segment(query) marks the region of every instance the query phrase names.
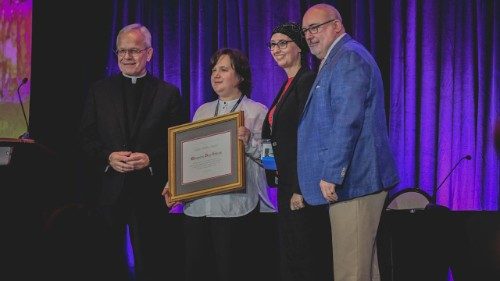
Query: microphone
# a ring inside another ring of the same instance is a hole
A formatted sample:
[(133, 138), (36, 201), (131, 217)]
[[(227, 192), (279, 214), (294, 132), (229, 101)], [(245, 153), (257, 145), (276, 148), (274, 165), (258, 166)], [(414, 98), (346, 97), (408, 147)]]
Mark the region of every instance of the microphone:
[(22, 101), (20, 93), (20, 88), (28, 82), (28, 78), (24, 77), (26, 78), (23, 78), (17, 89), (17, 93), (19, 101), (21, 107), (25, 122), (27, 131), (20, 136), (19, 138), (22, 139), (29, 139), (29, 127), (28, 122)]
[(472, 159), (471, 155), (466, 155), (461, 158), (457, 162), (447, 175), (441, 182), (433, 191), (431, 202), (424, 208), (427, 209), (439, 208), (442, 209), (448, 209), (447, 207), (439, 205), (436, 204), (436, 199), (438, 190), (440, 189), (447, 179), (457, 167), (461, 162), (461, 161), (465, 159), (470, 160)]

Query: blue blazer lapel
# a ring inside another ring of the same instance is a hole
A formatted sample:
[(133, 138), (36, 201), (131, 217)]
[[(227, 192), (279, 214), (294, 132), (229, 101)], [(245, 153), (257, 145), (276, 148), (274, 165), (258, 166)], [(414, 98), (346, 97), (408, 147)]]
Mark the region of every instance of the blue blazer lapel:
[(319, 76), (319, 72), (318, 75), (315, 80), (311, 88), (310, 93), (306, 102), (304, 106), (304, 107), (303, 111), (301, 115), (301, 119), (307, 111), (308, 110), (308, 106), (312, 97), (314, 90), (317, 86), (318, 82), (320, 81)]
[(327, 65), (331, 64), (335, 57), (338, 53), (340, 49), (344, 44), (350, 40), (351, 40), (351, 36), (349, 34), (345, 34), (340, 40), (332, 49), (329, 54), (326, 60), (321, 69), (320, 69), (311, 89), (310, 95), (309, 95), (303, 110), (302, 115), (303, 116), (306, 112), (308, 108), (308, 106), (315, 90), (318, 84), (326, 73), (328, 73), (324, 70), (327, 69)]
[(349, 34), (345, 34), (333, 48), (329, 54), (328, 57), (322, 67), (323, 70), (328, 67), (326, 66), (332, 63), (339, 52), (343, 45), (352, 39), (350, 35)]

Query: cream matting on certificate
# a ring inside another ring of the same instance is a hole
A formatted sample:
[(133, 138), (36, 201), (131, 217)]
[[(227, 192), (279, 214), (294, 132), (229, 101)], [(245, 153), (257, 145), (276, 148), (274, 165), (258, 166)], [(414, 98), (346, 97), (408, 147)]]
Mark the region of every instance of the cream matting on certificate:
[(217, 178), (218, 177), (229, 175), (231, 172), (231, 142), (230, 144), (231, 135), (231, 131), (227, 131), (189, 141), (184, 141), (182, 144), (182, 184), (186, 184), (198, 181)]

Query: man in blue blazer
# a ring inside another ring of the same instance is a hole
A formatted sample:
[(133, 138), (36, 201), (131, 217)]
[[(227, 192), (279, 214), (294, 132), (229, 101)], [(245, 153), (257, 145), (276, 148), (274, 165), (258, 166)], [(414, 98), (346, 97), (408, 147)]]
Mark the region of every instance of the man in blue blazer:
[(302, 25), (304, 34), (312, 54), (321, 60), (320, 68), (305, 106), (298, 129), (298, 167), (299, 185), (304, 198), (311, 205), (330, 204), (329, 209), (332, 232), (334, 271), (335, 280), (380, 280), (376, 250), (376, 235), (381, 214), (388, 189), (396, 185), (399, 181), (388, 139), (384, 103), (384, 92), (380, 71), (375, 61), (368, 51), (345, 32), (340, 13), (332, 5), (318, 4), (308, 9), (304, 15)]

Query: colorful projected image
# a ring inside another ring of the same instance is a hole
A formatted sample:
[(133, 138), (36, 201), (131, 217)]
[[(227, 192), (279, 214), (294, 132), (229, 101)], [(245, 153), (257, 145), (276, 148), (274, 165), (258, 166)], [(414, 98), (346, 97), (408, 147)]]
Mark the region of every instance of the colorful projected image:
[[(21, 99), (27, 117), (29, 121), (30, 85), (29, 79), (31, 72), (32, 9), (32, 0), (0, 0), (0, 138), (16, 138), (27, 131), (26, 124), (20, 103)], [(17, 90), (24, 78), (28, 78), (28, 82), (20, 88), (18, 97)]]

